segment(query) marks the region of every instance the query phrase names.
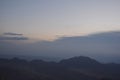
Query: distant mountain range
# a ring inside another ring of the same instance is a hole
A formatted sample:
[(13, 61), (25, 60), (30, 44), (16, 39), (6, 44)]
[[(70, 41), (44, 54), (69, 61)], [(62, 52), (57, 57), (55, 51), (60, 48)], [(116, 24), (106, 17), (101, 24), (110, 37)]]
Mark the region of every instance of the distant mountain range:
[(29, 61), (22, 59), (17, 58), (9, 59), (0, 59), (0, 80), (120, 80), (120, 64), (111, 63), (109, 64), (104, 64), (97, 61), (91, 58), (83, 56), (76, 56), (78, 57), (67, 58), (69, 59), (64, 59), (58, 62), (49, 62), (41, 60), (33, 60)]

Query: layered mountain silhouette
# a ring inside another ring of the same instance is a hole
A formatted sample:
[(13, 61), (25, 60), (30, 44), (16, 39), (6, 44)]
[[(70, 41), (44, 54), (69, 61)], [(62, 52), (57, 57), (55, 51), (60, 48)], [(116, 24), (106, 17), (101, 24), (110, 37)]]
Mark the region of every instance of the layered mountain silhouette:
[(120, 80), (120, 64), (113, 64), (115, 63), (108, 64), (104, 64), (97, 61), (88, 57), (80, 56), (78, 57), (74, 57), (62, 60), (59, 62), (48, 62), (41, 60), (35, 60), (29, 61), (17, 58), (9, 59), (0, 59), (0, 80)]

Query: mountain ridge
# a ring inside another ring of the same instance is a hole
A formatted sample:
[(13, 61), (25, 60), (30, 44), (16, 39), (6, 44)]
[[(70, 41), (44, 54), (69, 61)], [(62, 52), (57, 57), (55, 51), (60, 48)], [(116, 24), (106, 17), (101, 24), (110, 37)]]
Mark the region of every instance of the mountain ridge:
[[(119, 73), (120, 75), (120, 64), (104, 64), (97, 61), (91, 58), (83, 56), (77, 56), (79, 57), (74, 57), (63, 60), (62, 60), (59, 62), (55, 62), (39, 60), (34, 60), (28, 61), (21, 59), (17, 58), (9, 59), (0, 59), (0, 79), (5, 78), (4, 80), (21, 80), (19, 79), (26, 80), (81, 80), (79, 79), (86, 80), (120, 80)], [(67, 60), (67, 64), (66, 62)], [(70, 64), (71, 63), (73, 64)]]

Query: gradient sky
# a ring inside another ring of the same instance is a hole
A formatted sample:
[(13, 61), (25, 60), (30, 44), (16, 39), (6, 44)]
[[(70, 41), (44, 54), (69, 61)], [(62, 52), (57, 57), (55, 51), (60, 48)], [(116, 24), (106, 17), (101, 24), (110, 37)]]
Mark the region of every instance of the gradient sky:
[(21, 33), (28, 37), (35, 39), (39, 39), (48, 40), (55, 39), (56, 37), (65, 36), (72, 36), (85, 35), (98, 32), (112, 31), (119, 30), (120, 32), (120, 0), (0, 0), (0, 34), (7, 32)]

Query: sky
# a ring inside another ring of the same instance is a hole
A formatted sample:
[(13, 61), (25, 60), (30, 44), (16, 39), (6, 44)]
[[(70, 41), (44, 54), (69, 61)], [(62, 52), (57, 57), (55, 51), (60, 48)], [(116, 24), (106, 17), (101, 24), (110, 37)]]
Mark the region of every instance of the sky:
[(53, 40), (59, 37), (64, 36), (81, 36), (88, 35), (94, 33), (104, 32), (115, 31), (120, 31), (120, 0), (0, 0), (0, 35), (4, 34), (2, 33), (7, 33), (9, 32), (14, 33), (23, 34), (28, 37), (35, 40)]
[(115, 62), (120, 63), (120, 0), (0, 0), (0, 55), (14, 55), (41, 56), (62, 57), (85, 56), (89, 56), (94, 58), (97, 60), (105, 62)]

